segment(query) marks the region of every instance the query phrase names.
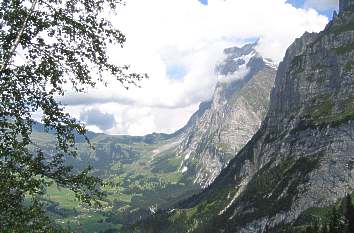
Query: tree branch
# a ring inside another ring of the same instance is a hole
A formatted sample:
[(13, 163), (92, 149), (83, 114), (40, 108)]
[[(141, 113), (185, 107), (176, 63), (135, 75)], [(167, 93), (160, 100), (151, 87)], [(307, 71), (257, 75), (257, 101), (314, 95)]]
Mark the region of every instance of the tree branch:
[(7, 66), (16, 50), (20, 41), (22, 35), (24, 31), (28, 21), (34, 10), (38, 0), (34, 0), (33, 2), (30, 10), (24, 21), (22, 26), (19, 31), (15, 40), (7, 57), (5, 55), (5, 58), (3, 64), (1, 64), (0, 71), (3, 71)]

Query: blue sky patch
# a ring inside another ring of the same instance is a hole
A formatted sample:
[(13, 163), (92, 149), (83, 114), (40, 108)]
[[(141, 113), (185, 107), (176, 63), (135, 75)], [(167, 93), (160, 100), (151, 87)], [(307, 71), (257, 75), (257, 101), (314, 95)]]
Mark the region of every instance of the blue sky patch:
[(187, 72), (183, 66), (179, 65), (174, 65), (167, 68), (167, 74), (170, 79), (177, 80), (182, 80), (183, 78), (187, 73)]
[[(303, 8), (304, 6), (305, 0), (288, 0), (287, 2), (293, 5), (298, 8)], [(320, 13), (326, 16), (330, 19), (332, 18), (333, 14), (333, 9), (327, 9), (329, 10), (321, 11)], [(208, 0), (197, 0), (200, 2), (204, 5), (208, 5)]]
[(293, 5), (298, 8), (302, 8), (304, 5), (304, 0), (288, 0), (287, 2)]
[[(288, 0), (287, 2), (298, 8), (302, 8), (304, 7), (305, 1), (303, 0)], [(328, 9), (324, 11), (320, 11), (318, 12), (326, 16), (330, 19), (332, 19), (333, 14), (333, 10), (335, 9)]]
[(204, 5), (208, 5), (208, 0), (198, 0)]

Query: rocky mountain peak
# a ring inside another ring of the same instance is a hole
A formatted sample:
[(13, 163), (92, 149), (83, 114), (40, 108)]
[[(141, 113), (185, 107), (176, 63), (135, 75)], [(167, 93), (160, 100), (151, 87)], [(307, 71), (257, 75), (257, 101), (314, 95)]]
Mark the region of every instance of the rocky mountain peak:
[(263, 69), (267, 68), (276, 69), (277, 65), (270, 59), (264, 58), (256, 51), (256, 49), (258, 42), (247, 44), (240, 48), (238, 47), (234, 47), (228, 48), (224, 50), (225, 57), (223, 61), (215, 67), (215, 72), (218, 78), (218, 82), (216, 86), (212, 100), (212, 108), (217, 109), (225, 104), (232, 96), (235, 93), (244, 87), (252, 78), (257, 73)]
[[(243, 72), (251, 68), (259, 69), (259, 66), (266, 65), (276, 68), (276, 64), (272, 60), (267, 58), (263, 58), (256, 50), (258, 42), (247, 44), (240, 48), (236, 47), (226, 48), (224, 51), (225, 58), (220, 64), (215, 67), (215, 72), (219, 77), (219, 79), (225, 78), (220, 82), (227, 82), (233, 80), (233, 76), (238, 75), (240, 76), (240, 72)], [(254, 65), (258, 65), (258, 67), (251, 67)]]
[(270, 91), (273, 85), (276, 69), (273, 63), (270, 59), (263, 59), (255, 49), (257, 44), (248, 44), (240, 48), (236, 47), (228, 48), (224, 50), (225, 58), (215, 69), (218, 81), (211, 101), (201, 104), (198, 112), (193, 115), (183, 136), (184, 138), (178, 149), (178, 155), (185, 158), (180, 167), (182, 171), (187, 170), (194, 170), (197, 175), (195, 181), (203, 187), (207, 187), (227, 164), (234, 154), (241, 149), (244, 144), (248, 141), (253, 133), (258, 129), (267, 109)]

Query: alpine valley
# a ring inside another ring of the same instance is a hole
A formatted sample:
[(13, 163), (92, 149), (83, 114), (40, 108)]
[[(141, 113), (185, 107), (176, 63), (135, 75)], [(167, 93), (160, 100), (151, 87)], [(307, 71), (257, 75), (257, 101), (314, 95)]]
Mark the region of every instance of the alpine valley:
[[(334, 13), (333, 19), (321, 33), (306, 33), (289, 47), (283, 60), (279, 65), (275, 80), (275, 86), (272, 91), (268, 112), (259, 129), (252, 138), (234, 157), (211, 185), (198, 194), (181, 202), (172, 209), (160, 212), (145, 220), (139, 222), (129, 229), (130, 232), (172, 233), (191, 232), (218, 232), (229, 233), (282, 232), (286, 233), (303, 232), (315, 222), (317, 231), (322, 226), (323, 232), (352, 232), (348, 226), (341, 231), (339, 225), (353, 222), (353, 217), (347, 221), (335, 214), (330, 222), (329, 231), (325, 230), (331, 208), (334, 213), (344, 206), (342, 199), (346, 196), (347, 206), (352, 206), (350, 193), (354, 187), (354, 50), (354, 0), (340, 0), (340, 14)], [(320, 232), (309, 230), (305, 232)], [(349, 208), (343, 208), (345, 212)]]
[[(257, 52), (257, 43), (224, 49), (224, 60), (215, 67), (215, 77), (218, 81), (211, 101), (203, 102), (184, 127), (173, 134), (152, 134), (141, 137), (123, 136), (113, 136), (89, 132), (87, 136), (96, 149), (92, 151), (83, 138), (77, 137), (79, 157), (65, 162), (77, 168), (94, 167), (93, 173), (112, 184), (104, 188), (107, 195), (101, 207), (91, 208), (79, 204), (72, 193), (52, 185), (44, 198), (48, 212), (55, 222), (71, 232), (181, 233), (272, 233), (319, 232), (313, 229), (325, 229), (337, 211), (347, 216), (349, 206), (353, 206), (354, 166), (354, 0), (340, 0), (339, 13), (334, 13), (333, 19), (321, 33), (306, 33), (292, 43), (279, 66)], [(52, 150), (55, 139), (53, 134), (45, 132), (38, 123), (34, 128), (33, 137), (41, 148)], [(338, 224), (347, 224), (343, 229), (351, 229), (343, 217), (337, 217)], [(330, 230), (326, 233), (342, 232)]]
[[(184, 127), (173, 134), (153, 134), (142, 137), (122, 136), (113, 136), (89, 132), (87, 135), (96, 150), (92, 150), (83, 138), (77, 137), (77, 147), (79, 156), (75, 159), (71, 159), (65, 162), (81, 170), (91, 165), (94, 169), (93, 173), (111, 184), (105, 188), (107, 195), (106, 199), (102, 202), (103, 207), (91, 208), (79, 204), (72, 193), (64, 189), (59, 189), (54, 185), (49, 188), (47, 195), (43, 198), (47, 206), (48, 212), (57, 224), (72, 232), (120, 232), (122, 227), (127, 227), (138, 221), (155, 214), (159, 209), (170, 209), (178, 203), (198, 193), (203, 189), (209, 186), (219, 174), (257, 131), (266, 115), (268, 109), (270, 92), (273, 86), (276, 72), (276, 66), (270, 59), (262, 58), (256, 50), (257, 43), (245, 45), (241, 48), (235, 47), (224, 49), (224, 55), (225, 59), (215, 67), (215, 76), (218, 80), (212, 100), (201, 103), (199, 108)], [(54, 134), (46, 133), (40, 124), (36, 124), (34, 128), (33, 137), (39, 146), (45, 150), (52, 150), (55, 140)]]

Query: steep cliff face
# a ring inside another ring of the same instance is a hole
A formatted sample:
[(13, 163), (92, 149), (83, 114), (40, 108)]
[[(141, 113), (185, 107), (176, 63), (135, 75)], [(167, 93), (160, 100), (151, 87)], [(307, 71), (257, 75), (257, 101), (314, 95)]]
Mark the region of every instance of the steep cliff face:
[[(354, 188), (354, 72), (354, 13), (351, 7), (346, 7), (320, 34), (306, 33), (290, 46), (283, 61), (279, 66), (267, 116), (255, 136), (229, 164), (211, 186), (199, 195), (185, 201), (175, 210), (155, 216), (150, 220), (150, 225), (141, 224), (137, 229), (144, 229), (144, 232), (236, 232), (243, 233), (266, 232), (276, 232), (281, 225), (294, 224), (301, 213), (312, 207), (328, 206)], [(159, 227), (153, 226), (155, 222), (164, 222), (163, 230)]]
[(351, 10), (352, 7), (354, 7), (354, 1), (352, 0), (340, 0), (339, 3), (339, 7), (340, 13), (347, 10)]
[(177, 149), (177, 155), (184, 158), (181, 168), (183, 172), (190, 168), (196, 173), (195, 182), (204, 187), (208, 186), (212, 182), (233, 156), (236, 153), (248, 142), (253, 134), (258, 130), (267, 110), (269, 101), (269, 94), (274, 82), (276, 67), (268, 60), (263, 59), (255, 50), (256, 44), (250, 44), (240, 48), (235, 47), (224, 50), (226, 58), (221, 64), (216, 67), (216, 71), (218, 76), (218, 83), (211, 101), (202, 103), (198, 112), (193, 116), (188, 128), (184, 131), (182, 142)]

